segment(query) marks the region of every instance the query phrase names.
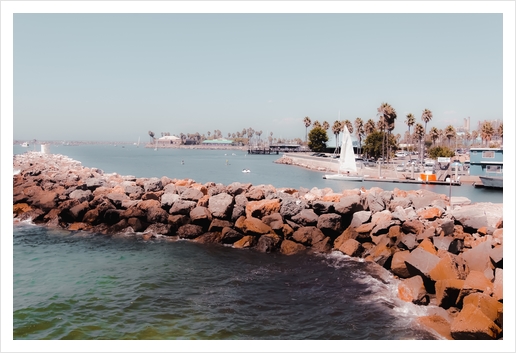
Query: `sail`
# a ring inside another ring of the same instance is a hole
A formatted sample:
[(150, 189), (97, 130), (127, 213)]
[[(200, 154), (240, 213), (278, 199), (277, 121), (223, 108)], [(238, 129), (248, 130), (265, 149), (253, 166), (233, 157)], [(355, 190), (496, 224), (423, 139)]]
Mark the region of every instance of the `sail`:
[(357, 172), (357, 170), (352, 142), (351, 136), (345, 124), (344, 127), (341, 147), (339, 163), (339, 172)]

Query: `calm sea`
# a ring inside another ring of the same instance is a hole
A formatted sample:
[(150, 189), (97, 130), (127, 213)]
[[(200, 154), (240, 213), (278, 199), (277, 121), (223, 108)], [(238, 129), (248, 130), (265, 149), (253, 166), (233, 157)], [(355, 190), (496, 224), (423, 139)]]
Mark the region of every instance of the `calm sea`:
[[(16, 223), (13, 228), (13, 339), (18, 340), (56, 339), (61, 340), (133, 339), (140, 340), (399, 340), (439, 339), (418, 326), (414, 319), (438, 309), (413, 305), (397, 299), (397, 280), (381, 268), (340, 255), (285, 256), (182, 241), (173, 242), (164, 237), (145, 242), (122, 235), (111, 236), (47, 229), (27, 223)], [(51, 146), (51, 152), (65, 155), (82, 162), (83, 166), (100, 168), (106, 172), (139, 177), (153, 177), (190, 178), (203, 183), (210, 181), (226, 184), (236, 181), (295, 188), (330, 187), (336, 191), (347, 188), (380, 186), (385, 189), (416, 187), (410, 184), (338, 183), (322, 179), (321, 173), (273, 163), (279, 156), (246, 155), (243, 151), (158, 149), (114, 146)], [(452, 188), (453, 195), (467, 197), (474, 201), (502, 202), (502, 193), (462, 186)], [(424, 186), (434, 191), (448, 194), (448, 187)], [(15, 145), (14, 153), (21, 153), (27, 150)], [(251, 173), (241, 173), (244, 168), (250, 169)]]

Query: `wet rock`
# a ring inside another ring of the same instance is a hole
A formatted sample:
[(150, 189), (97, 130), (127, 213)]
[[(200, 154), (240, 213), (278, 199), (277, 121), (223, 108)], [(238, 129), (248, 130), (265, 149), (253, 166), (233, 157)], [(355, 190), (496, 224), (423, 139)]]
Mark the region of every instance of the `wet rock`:
[(193, 240), (195, 242), (203, 244), (219, 244), (222, 238), (222, 234), (219, 232), (209, 232), (201, 235)]
[(220, 232), (225, 228), (233, 227), (231, 226), (234, 225), (230, 222), (226, 220), (217, 219), (213, 219), (210, 224), (208, 231), (211, 232)]
[(187, 224), (180, 226), (176, 233), (180, 238), (191, 239), (192, 239), (196, 238), (202, 234), (203, 234), (203, 229), (201, 226), (192, 224)]
[(273, 252), (277, 250), (279, 246), (281, 240), (278, 235), (274, 234), (275, 233), (271, 233), (269, 234), (265, 234), (259, 237), (259, 238), (255, 247), (258, 251), (262, 252), (267, 253)]
[(410, 251), (406, 250), (404, 251), (399, 251), (394, 253), (392, 258), (391, 265), (391, 271), (396, 275), (401, 278), (408, 278), (411, 276), (409, 272), (405, 263), (405, 260), (409, 257), (410, 253)]
[(426, 291), (424, 286), (423, 279), (419, 276), (415, 276), (402, 281), (398, 286), (398, 297), (403, 300), (407, 302), (411, 302), (415, 304), (424, 305), (428, 305), (429, 301), (429, 297)]
[(340, 247), (337, 249), (348, 256), (355, 257), (360, 256), (364, 249), (363, 248), (361, 244), (357, 241), (353, 239), (349, 239), (345, 241), (344, 241)]
[(280, 250), (282, 254), (287, 255), (292, 255), (300, 252), (305, 251), (306, 247), (301, 244), (297, 243), (293, 241), (285, 239), (281, 244)]
[(238, 241), (243, 238), (244, 235), (236, 230), (229, 227), (224, 227), (221, 232), (222, 237), (221, 238), (221, 242), (224, 244), (232, 244)]
[(240, 240), (236, 241), (233, 245), (234, 248), (248, 248), (253, 247), (256, 243), (256, 238), (255, 236), (247, 235), (245, 236), (243, 236)]
[(295, 231), (292, 236), (293, 240), (306, 246), (310, 246), (326, 238), (322, 231), (315, 227), (311, 226), (302, 227)]

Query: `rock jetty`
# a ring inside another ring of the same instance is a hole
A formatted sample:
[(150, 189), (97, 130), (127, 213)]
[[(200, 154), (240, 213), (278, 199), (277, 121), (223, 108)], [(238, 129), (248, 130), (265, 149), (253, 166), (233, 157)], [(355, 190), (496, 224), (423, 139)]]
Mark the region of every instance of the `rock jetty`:
[(433, 305), (435, 314), (418, 318), (420, 323), (447, 339), (501, 339), (503, 335), (503, 226), (502, 205), (489, 203), (452, 207), (447, 197), (424, 190), (410, 191), (385, 191), (379, 188), (344, 190), (338, 193), (330, 189), (301, 189), (277, 188), (269, 185), (198, 183), (191, 179), (145, 178), (107, 174), (97, 168), (88, 168), (65, 156), (29, 152), (13, 157), (13, 217), (17, 220), (31, 219), (33, 223), (75, 231), (87, 231), (103, 234), (130, 234), (145, 240), (161, 235), (175, 239), (189, 239), (195, 242), (223, 244), (237, 249), (251, 248), (264, 253), (277, 252), (287, 255), (298, 253), (328, 253), (337, 251), (352, 257), (362, 258), (386, 269), (399, 278), (398, 295), (402, 300), (419, 305)]

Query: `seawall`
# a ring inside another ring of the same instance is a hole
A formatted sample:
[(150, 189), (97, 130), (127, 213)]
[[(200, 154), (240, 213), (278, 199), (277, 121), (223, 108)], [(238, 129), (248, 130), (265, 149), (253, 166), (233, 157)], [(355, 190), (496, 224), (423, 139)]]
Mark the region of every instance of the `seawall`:
[(503, 337), (503, 228), (502, 205), (489, 203), (453, 206), (446, 196), (423, 190), (413, 191), (385, 191), (379, 188), (334, 191), (330, 189), (285, 189), (269, 185), (198, 183), (191, 179), (153, 178), (138, 178), (105, 173), (100, 169), (84, 167), (78, 162), (64, 156), (29, 152), (13, 158), (13, 217), (17, 220), (29, 219), (38, 224), (75, 231), (88, 231), (103, 234), (125, 233), (147, 240), (160, 235), (176, 239), (189, 239), (194, 242), (223, 244), (238, 249), (248, 248), (266, 253), (278, 252), (286, 256), (297, 253), (326, 253), (337, 251), (352, 257), (359, 257), (384, 268), (399, 278), (398, 293), (401, 299), (419, 305), (436, 306), (435, 314), (419, 318), (420, 322), (447, 339), (498, 339)]

